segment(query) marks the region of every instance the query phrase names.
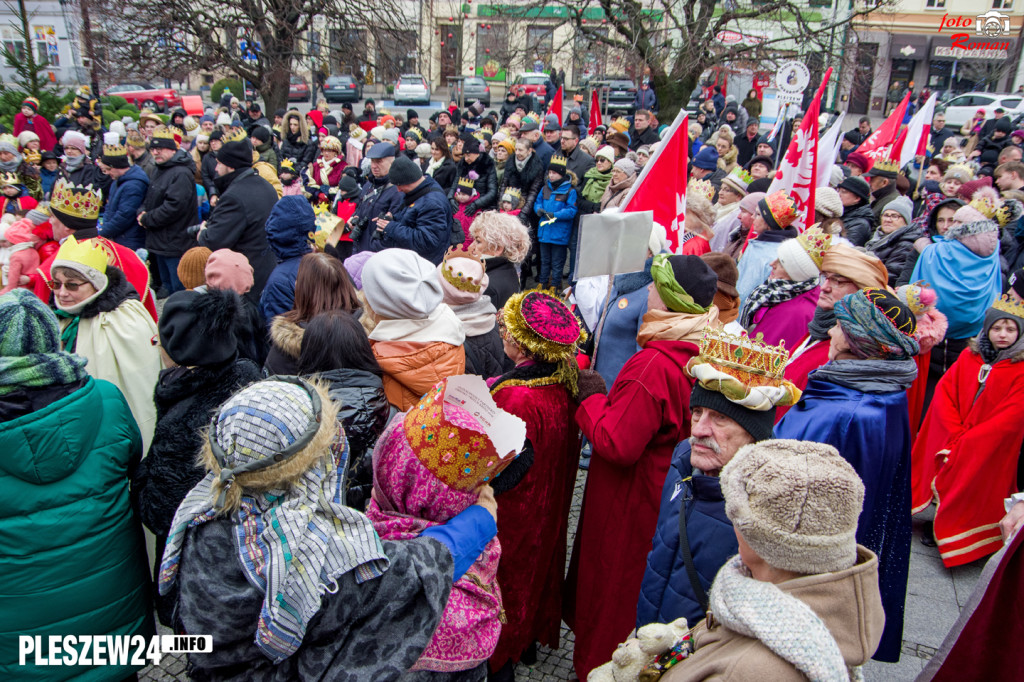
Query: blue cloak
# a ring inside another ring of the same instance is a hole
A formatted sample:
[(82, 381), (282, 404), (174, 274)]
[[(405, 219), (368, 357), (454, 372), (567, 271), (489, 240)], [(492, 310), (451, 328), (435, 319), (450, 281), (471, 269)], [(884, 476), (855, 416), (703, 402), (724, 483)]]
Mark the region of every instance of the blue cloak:
[(910, 281), (917, 282), (923, 280), (929, 284), (939, 297), (936, 306), (948, 319), (947, 339), (962, 339), (976, 336), (981, 331), (986, 311), (1001, 293), (1001, 274), (998, 248), (992, 255), (980, 257), (959, 241), (939, 238), (922, 252), (915, 265)]

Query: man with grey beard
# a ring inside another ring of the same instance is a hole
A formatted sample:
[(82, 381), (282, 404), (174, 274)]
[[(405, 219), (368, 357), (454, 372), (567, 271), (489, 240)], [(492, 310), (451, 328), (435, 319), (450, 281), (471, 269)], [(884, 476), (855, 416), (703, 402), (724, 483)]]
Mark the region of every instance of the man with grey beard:
[(704, 617), (708, 603), (707, 592), (719, 569), (738, 551), (737, 539), (727, 514), (718, 476), (722, 469), (743, 446), (772, 438), (776, 405), (791, 405), (799, 398), (799, 390), (779, 376), (771, 376), (759, 368), (772, 366), (771, 359), (777, 356), (784, 365), (785, 350), (747, 342), (752, 351), (737, 365), (730, 350), (743, 342), (720, 331), (706, 330), (700, 355), (689, 363), (687, 372), (695, 381), (690, 400), (691, 436), (675, 448), (662, 493), (658, 522), (641, 589), (637, 609), (637, 628), (652, 622), (669, 623), (684, 616), (691, 625)]

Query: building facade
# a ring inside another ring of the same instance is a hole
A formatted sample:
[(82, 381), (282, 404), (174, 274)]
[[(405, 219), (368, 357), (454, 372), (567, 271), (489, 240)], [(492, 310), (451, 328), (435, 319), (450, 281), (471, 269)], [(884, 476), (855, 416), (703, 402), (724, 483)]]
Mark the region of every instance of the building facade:
[[(37, 62), (47, 66), (46, 71), (53, 82), (70, 85), (85, 82), (86, 76), (77, 39), (76, 6), (54, 1), (25, 2), (29, 22), (29, 40), (27, 46), (20, 30), (21, 19), (17, 12), (18, 6), (14, 3), (0, 3), (0, 38), (5, 46), (16, 55), (24, 55), (27, 50), (31, 50)], [(9, 83), (13, 72), (5, 63), (0, 63), (0, 76)]]

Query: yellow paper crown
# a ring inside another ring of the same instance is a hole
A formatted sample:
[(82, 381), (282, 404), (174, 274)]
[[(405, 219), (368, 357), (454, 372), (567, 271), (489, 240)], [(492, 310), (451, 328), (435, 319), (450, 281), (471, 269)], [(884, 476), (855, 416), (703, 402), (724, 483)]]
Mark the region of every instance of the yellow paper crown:
[(152, 139), (163, 139), (173, 141), (176, 146), (180, 144), (183, 134), (178, 128), (171, 126), (159, 125), (153, 130)]
[(783, 379), (784, 372), (788, 357), (784, 341), (777, 346), (771, 346), (762, 342), (763, 336), (760, 332), (753, 340), (743, 331), (738, 337), (723, 330), (706, 327), (700, 344), (700, 356), (707, 362), (717, 365), (724, 371), (750, 386), (772, 385)]
[(797, 238), (798, 242), (808, 254), (820, 271), (825, 253), (831, 245), (832, 235), (823, 233), (820, 229), (812, 227), (799, 234)]
[(114, 157), (127, 156), (127, 148), (119, 144), (114, 145), (103, 145), (103, 156), (108, 157)]
[(2, 172), (0, 175), (0, 186), (7, 186), (11, 185), (16, 186), (21, 184), (19, 176), (16, 172)]
[(473, 189), (475, 182), (473, 179), (466, 177), (461, 177), (458, 181), (458, 186), (464, 188), (469, 189)]
[(512, 199), (512, 203), (517, 203), (521, 200), (522, 196), (520, 188), (508, 187), (503, 191), (502, 196), (502, 201), (504, 201), (506, 197), (510, 197)]
[(971, 166), (964, 164), (954, 164), (949, 167), (944, 175), (944, 178), (954, 178), (959, 179), (963, 182), (968, 182), (974, 178), (974, 172)]
[(222, 137), (222, 143), (236, 142), (243, 141), (248, 137), (244, 129), (240, 128), (234, 128), (229, 132)]
[(550, 157), (549, 166), (553, 166), (551, 165), (566, 167), (567, 165), (567, 160), (565, 156), (559, 154), (555, 154)]
[(292, 160), (287, 158), (280, 162), (280, 168), (279, 173), (282, 171), (287, 171), (292, 173), (296, 173), (294, 164)]
[(104, 274), (109, 263), (107, 254), (101, 245), (91, 240), (85, 240), (79, 243), (73, 235), (67, 238), (58, 250), (54, 260), (54, 265), (58, 265), (60, 261), (82, 264)]
[(988, 219), (992, 219), (994, 218), (999, 207), (993, 199), (992, 197), (983, 195), (984, 196), (977, 196), (970, 201), (969, 206), (976, 209)]
[(468, 252), (463, 245), (450, 248), (445, 254), (441, 267), (441, 274), (446, 281), (458, 290), (474, 293), (480, 292), (482, 288), (481, 283), (475, 280), (471, 276), (448, 261), (461, 258), (468, 259), (478, 262), (483, 273), (485, 266), (481, 258)]
[(882, 158), (875, 161), (872, 167), (873, 170), (896, 173), (898, 174), (899, 170), (899, 166), (898, 161), (886, 158)]
[(92, 183), (84, 187), (73, 184), (63, 177), (55, 182), (50, 201), (51, 209), (70, 216), (90, 220), (98, 219), (102, 205), (102, 194), (100, 190), (93, 188)]
[(992, 307), (1002, 312), (1024, 319), (1024, 303), (1013, 298), (1006, 294), (1004, 294), (993, 303)]
[(692, 192), (696, 194), (701, 195), (711, 201), (714, 195), (715, 189), (711, 182), (704, 180), (691, 180), (687, 189), (688, 192)]

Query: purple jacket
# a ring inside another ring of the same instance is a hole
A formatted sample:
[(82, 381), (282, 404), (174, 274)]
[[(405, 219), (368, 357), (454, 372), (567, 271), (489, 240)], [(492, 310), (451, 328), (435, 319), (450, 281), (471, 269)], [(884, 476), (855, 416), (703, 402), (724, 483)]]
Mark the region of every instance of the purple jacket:
[(786, 350), (790, 352), (798, 346), (808, 333), (808, 325), (813, 317), (819, 296), (819, 288), (816, 287), (796, 297), (771, 307), (762, 307), (754, 313), (752, 325), (748, 332), (752, 338), (758, 333), (764, 334), (763, 342), (770, 345), (775, 345), (784, 340)]

